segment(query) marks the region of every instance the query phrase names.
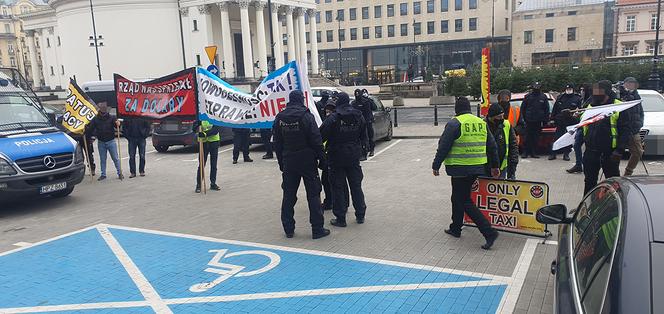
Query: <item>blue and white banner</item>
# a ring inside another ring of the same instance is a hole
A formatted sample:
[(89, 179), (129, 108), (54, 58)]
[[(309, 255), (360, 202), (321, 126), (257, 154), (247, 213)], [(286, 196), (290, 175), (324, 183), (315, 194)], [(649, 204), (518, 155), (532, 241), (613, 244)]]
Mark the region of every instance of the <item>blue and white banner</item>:
[(320, 118), (309, 89), (308, 77), (300, 72), (296, 62), (292, 61), (283, 67), (269, 74), (260, 84), (252, 95), (239, 90), (203, 68), (197, 70), (199, 110), (199, 119), (207, 121), (215, 125), (236, 128), (271, 128), (276, 115), (284, 109), (289, 100), (289, 93), (294, 90), (302, 90), (305, 95), (305, 103), (320, 125)]

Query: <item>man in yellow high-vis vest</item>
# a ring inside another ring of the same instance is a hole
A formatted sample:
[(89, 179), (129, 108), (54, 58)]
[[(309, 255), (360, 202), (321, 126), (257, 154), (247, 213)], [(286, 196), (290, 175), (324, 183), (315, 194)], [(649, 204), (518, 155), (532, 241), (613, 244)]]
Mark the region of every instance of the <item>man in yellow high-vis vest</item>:
[(505, 119), (504, 111), (500, 104), (496, 103), (490, 106), (485, 120), (488, 126), (488, 130), (493, 136), (496, 142), (498, 153), (501, 175), (500, 173), (500, 178), (505, 179), (516, 179), (516, 171), (519, 160), (519, 151), (515, 131), (510, 122)]
[[(201, 121), (200, 126), (201, 130), (198, 134), (198, 140), (203, 143), (204, 165), (208, 161), (208, 154), (210, 158), (210, 173), (209, 177), (210, 183), (210, 190), (219, 191), (220, 187), (216, 183), (217, 172), (218, 152), (220, 144), (220, 127), (213, 125), (207, 121)], [(196, 186), (195, 192), (199, 194), (201, 190), (200, 181), (200, 169), (204, 168), (200, 164), (197, 171)], [(196, 123), (193, 128), (198, 131), (199, 123)]]
[(468, 214), (485, 238), (486, 242), (482, 248), (487, 250), (491, 248), (498, 236), (498, 232), (492, 228), (489, 222), (471, 200), (471, 189), (478, 176), (486, 175), (486, 165), (491, 169), (491, 175), (496, 178), (500, 176), (499, 161), (496, 143), (485, 121), (471, 113), (471, 108), (469, 100), (462, 96), (456, 101), (455, 108), (456, 116), (447, 124), (443, 133), (440, 138), (437, 151), (432, 167), (434, 176), (440, 176), (439, 169), (444, 161), (446, 173), (451, 176), (452, 192), (452, 222), (445, 232), (454, 237), (460, 237), (464, 214)]

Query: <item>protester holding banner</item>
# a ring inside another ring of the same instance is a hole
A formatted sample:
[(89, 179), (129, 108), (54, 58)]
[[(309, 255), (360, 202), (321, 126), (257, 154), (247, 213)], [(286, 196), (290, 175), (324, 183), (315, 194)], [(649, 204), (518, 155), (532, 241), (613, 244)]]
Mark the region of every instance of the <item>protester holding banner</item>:
[(86, 133), (90, 133), (97, 137), (98, 141), (98, 149), (100, 157), (100, 170), (101, 172), (98, 181), (106, 180), (106, 170), (107, 152), (110, 156), (116, 169), (118, 177), (120, 180), (124, 179), (121, 169), (120, 160), (118, 154), (118, 148), (117, 143), (115, 140), (117, 130), (120, 126), (120, 121), (116, 119), (116, 117), (109, 114), (108, 110), (108, 106), (106, 102), (101, 102), (98, 109), (99, 113), (86, 127)]
[[(485, 120), (488, 126), (489, 132), (494, 136), (497, 146), (499, 160), (501, 173), (500, 178), (506, 179), (515, 179), (516, 170), (519, 159), (519, 154), (517, 141), (515, 132), (510, 123), (504, 119), (504, 113), (501, 105), (497, 104), (492, 104), (489, 109)], [(487, 174), (490, 170), (488, 168)]]
[(136, 118), (129, 118), (124, 121), (123, 125), (125, 137), (127, 138), (128, 142), (129, 163), (130, 167), (130, 174), (129, 178), (135, 178), (137, 173), (136, 170), (136, 156), (137, 150), (139, 155), (139, 173), (141, 177), (145, 176), (146, 152), (146, 139), (150, 134), (150, 123), (148, 120)]
[[(608, 117), (588, 125), (583, 128), (584, 140), (586, 147), (583, 159), (583, 164), (585, 179), (585, 183), (584, 194), (586, 194), (597, 185), (600, 169), (604, 171), (604, 176), (608, 178), (620, 176), (619, 164), (625, 149), (629, 141), (631, 134), (629, 115), (617, 112)], [(612, 89), (612, 83), (607, 80), (603, 80), (593, 85), (593, 103), (589, 108), (602, 106), (620, 103)]]
[(456, 116), (446, 125), (443, 133), (440, 138), (436, 154), (432, 166), (434, 176), (440, 176), (439, 170), (444, 160), (446, 173), (451, 177), (452, 191), (452, 222), (449, 228), (444, 232), (458, 239), (461, 235), (464, 217), (464, 213), (468, 215), (478, 227), (487, 242), (481, 247), (487, 250), (491, 248), (498, 236), (498, 232), (492, 228), (489, 222), (473, 202), (471, 198), (471, 190), (478, 176), (486, 175), (485, 168), (488, 163), (491, 170), (491, 175), (496, 179), (500, 174), (498, 152), (495, 140), (489, 131), (486, 122), (472, 114), (470, 102), (466, 97), (460, 97), (455, 104)]
[(294, 90), (289, 93), (289, 100), (285, 109), (276, 115), (273, 125), (274, 146), (282, 176), (283, 199), (281, 209), (281, 219), (285, 234), (289, 238), (293, 238), (295, 229), (294, 208), (297, 201), (297, 191), (303, 179), (306, 191), (312, 230), (312, 238), (316, 239), (324, 237), (330, 234), (329, 230), (324, 228), (324, 218), (320, 200), (321, 184), (317, 167), (324, 167), (324, 156), (321, 136), (315, 118), (304, 104), (304, 94), (298, 90)]
[(244, 162), (253, 162), (249, 155), (250, 139), (250, 134), (251, 130), (246, 128), (233, 128), (233, 151), (232, 156), (233, 160), (233, 164), (237, 164), (240, 152), (242, 152)]
[(197, 172), (195, 193), (201, 193), (201, 170), (203, 172), (208, 159), (208, 154), (210, 159), (210, 190), (219, 191), (220, 187), (216, 184), (217, 174), (218, 152), (220, 144), (220, 127), (212, 125), (207, 121), (201, 121), (203, 122), (193, 124), (194, 130), (198, 132), (199, 126), (201, 130), (198, 134), (198, 138), (199, 142), (202, 142), (203, 150), (203, 165), (199, 165)]
[(346, 216), (349, 201), (345, 192), (347, 190), (346, 181), (350, 189), (357, 224), (365, 223), (366, 205), (362, 187), (363, 173), (359, 162), (363, 155), (362, 146), (367, 147), (368, 143), (367, 131), (368, 125), (365, 121), (362, 112), (352, 107), (349, 102), (349, 96), (345, 93), (340, 93), (336, 105), (336, 112), (330, 115), (323, 123), (321, 127), (321, 134), (323, 138), (329, 145), (329, 158), (330, 174), (333, 192), (333, 212), (336, 218), (331, 221), (332, 225), (339, 227), (347, 227)]

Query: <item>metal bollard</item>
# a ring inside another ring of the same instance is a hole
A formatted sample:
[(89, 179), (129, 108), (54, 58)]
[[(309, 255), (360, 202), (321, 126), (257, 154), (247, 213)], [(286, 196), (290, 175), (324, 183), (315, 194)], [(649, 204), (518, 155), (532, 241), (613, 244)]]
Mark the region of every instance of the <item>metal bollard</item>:
[(395, 107), (393, 108), (394, 112), (394, 127), (398, 127), (398, 109)]
[(438, 106), (436, 105), (434, 105), (434, 126), (438, 126), (439, 125), (438, 120)]

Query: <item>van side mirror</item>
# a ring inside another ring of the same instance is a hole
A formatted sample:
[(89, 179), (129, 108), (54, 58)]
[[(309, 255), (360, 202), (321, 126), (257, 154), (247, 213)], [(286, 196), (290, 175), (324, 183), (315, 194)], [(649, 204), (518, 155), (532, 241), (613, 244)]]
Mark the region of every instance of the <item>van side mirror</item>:
[(539, 209), (536, 214), (536, 220), (543, 224), (557, 225), (555, 224), (567, 224), (572, 221), (567, 216), (567, 209), (565, 205), (561, 204), (554, 204), (545, 206)]
[(390, 107), (384, 107), (384, 110), (387, 112), (391, 112), (392, 110), (392, 108)]

